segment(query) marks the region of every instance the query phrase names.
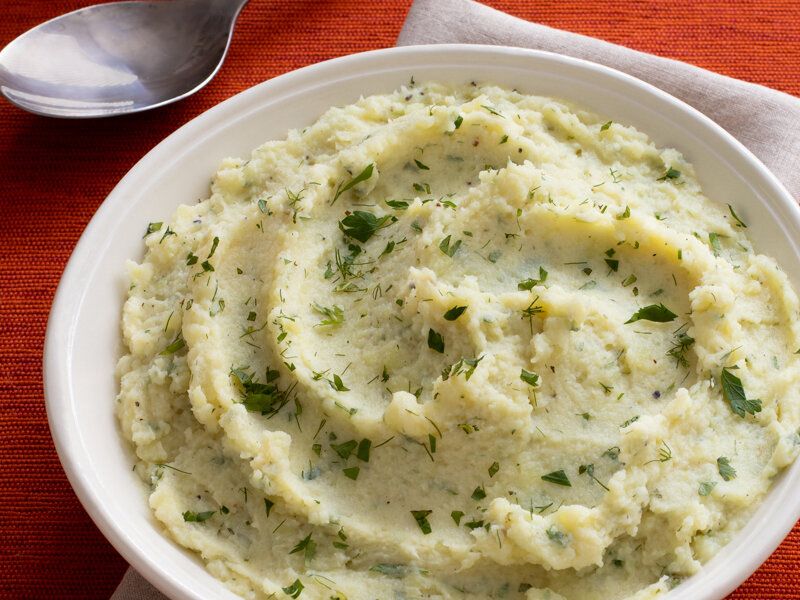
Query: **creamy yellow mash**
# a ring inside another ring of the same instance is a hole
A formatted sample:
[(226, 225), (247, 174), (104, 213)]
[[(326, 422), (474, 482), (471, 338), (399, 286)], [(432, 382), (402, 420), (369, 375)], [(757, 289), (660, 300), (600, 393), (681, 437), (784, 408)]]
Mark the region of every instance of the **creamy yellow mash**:
[(129, 262), (130, 292), (122, 316), (127, 353), (119, 363), (118, 413), (124, 437), (133, 443), (155, 516), (172, 539), (201, 556), (209, 571), (244, 598), (415, 598), (640, 599), (657, 597), (697, 570), (742, 527), (778, 472), (799, 453), (798, 298), (774, 260), (753, 252), (742, 213), (704, 197), (691, 166), (676, 150), (657, 148), (645, 134), (559, 101), (491, 86), (414, 85), (327, 111), (314, 125), (257, 148), (248, 160), (227, 159), (214, 177), (209, 199), (179, 208), (170, 222), (149, 224), (143, 263)]

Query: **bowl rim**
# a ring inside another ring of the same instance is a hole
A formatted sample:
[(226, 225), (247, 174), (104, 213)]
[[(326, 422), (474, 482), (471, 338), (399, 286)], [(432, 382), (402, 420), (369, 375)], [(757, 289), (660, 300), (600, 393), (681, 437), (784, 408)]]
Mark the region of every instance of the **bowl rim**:
[[(201, 600), (203, 596), (161, 565), (127, 536), (125, 526), (117, 522), (110, 509), (98, 497), (93, 474), (81, 468), (81, 449), (68, 409), (74, 404), (71, 367), (74, 348), (76, 316), (87, 292), (88, 275), (84, 272), (97, 252), (92, 243), (103, 236), (102, 228), (113, 221), (116, 210), (126, 200), (127, 190), (135, 187), (162, 158), (175, 150), (173, 161), (178, 161), (180, 148), (186, 144), (202, 144), (208, 133), (231, 124), (253, 110), (251, 104), (261, 98), (311, 84), (316, 80), (334, 78), (343, 71), (353, 73), (365, 66), (377, 69), (382, 62), (402, 60), (419, 61), (432, 54), (452, 53), (462, 59), (471, 55), (494, 55), (500, 58), (522, 56), (580, 68), (599, 74), (624, 86), (637, 88), (660, 102), (671, 105), (715, 137), (748, 166), (759, 189), (776, 200), (783, 215), (800, 228), (800, 209), (784, 186), (745, 146), (712, 120), (689, 105), (654, 86), (630, 75), (600, 64), (555, 53), (516, 47), (466, 44), (431, 44), (380, 49), (339, 57), (288, 72), (244, 90), (191, 119), (151, 149), (125, 174), (108, 195), (85, 228), (66, 265), (55, 294), (47, 324), (43, 360), (44, 392), (49, 426), (60, 461), (71, 485), (87, 513), (108, 540), (127, 562), (160, 591), (172, 598)], [(682, 585), (664, 597), (670, 599), (721, 599), (736, 588), (768, 558), (800, 517), (799, 499), (786, 510), (762, 520), (770, 533), (747, 536), (748, 555), (738, 561), (725, 577), (704, 581), (702, 587), (691, 588), (693, 595), (681, 594)], [(794, 472), (793, 479), (800, 479), (799, 461), (784, 470)], [(779, 482), (774, 482), (762, 503), (774, 492)], [(736, 533), (729, 546), (742, 535)]]

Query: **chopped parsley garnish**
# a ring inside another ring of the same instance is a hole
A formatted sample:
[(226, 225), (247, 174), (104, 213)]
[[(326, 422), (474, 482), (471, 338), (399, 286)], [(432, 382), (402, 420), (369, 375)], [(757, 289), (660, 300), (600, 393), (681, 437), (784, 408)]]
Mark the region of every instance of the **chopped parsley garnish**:
[(699, 495), (704, 497), (709, 496), (718, 483), (716, 482), (701, 482), (699, 486), (698, 491)]
[(294, 554), (300, 552), (304, 552), (305, 558), (306, 560), (310, 560), (313, 558), (316, 551), (316, 543), (312, 539), (312, 535), (310, 532), (306, 537), (296, 544), (289, 554)]
[(442, 372), (442, 380), (445, 381), (450, 377), (454, 377), (463, 373), (467, 382), (470, 379), (478, 365), (483, 358), (481, 355), (480, 357), (472, 359), (462, 358), (457, 362), (452, 365), (445, 367)]
[(409, 202), (402, 200), (393, 200), (389, 199), (384, 202), (391, 208), (397, 210), (406, 210), (409, 206)]
[(463, 517), (465, 513), (463, 511), (455, 510), (451, 512), (451, 517), (457, 526), (460, 525), (460, 522)]
[(495, 109), (487, 105), (481, 105), (481, 107), (485, 109), (492, 114), (499, 117), (504, 118), (504, 116), (499, 112)]
[(410, 511), (416, 522), (423, 534), (427, 535), (431, 533), (432, 529), (430, 524), (427, 518), (432, 512), (432, 510), (414, 510)]
[(342, 458), (347, 460), (352, 453), (358, 446), (358, 442), (355, 440), (351, 440), (340, 444), (332, 444), (331, 446), (334, 451)]
[(273, 383), (260, 383), (254, 380), (252, 375), (248, 373), (243, 369), (233, 369), (230, 374), (237, 388), (239, 388), (243, 396), (243, 404), (248, 411), (259, 412), (264, 415), (278, 410), (288, 401), (285, 394)]
[(422, 170), (430, 170), (430, 168), (426, 165), (420, 161), (414, 158), (414, 162), (419, 169)]
[(741, 380), (727, 368), (723, 368), (721, 376), (722, 389), (724, 398), (729, 404), (734, 413), (743, 418), (745, 417), (747, 413), (754, 415), (762, 410), (762, 404), (760, 400), (754, 399), (747, 399)]
[(336, 190), (333, 200), (331, 202), (332, 206), (343, 193), (351, 189), (358, 184), (371, 178), (374, 167), (374, 163), (371, 163), (359, 174), (346, 182), (340, 182)]
[(724, 481), (729, 481), (736, 478), (737, 474), (736, 470), (730, 463), (728, 457), (719, 457), (717, 460), (717, 465), (719, 474)]
[(708, 234), (709, 245), (711, 246), (714, 256), (719, 256), (722, 250), (719, 238), (720, 238), (719, 234), (712, 232)]
[(203, 270), (203, 272), (212, 272), (215, 270), (212, 264), (207, 260), (206, 260), (201, 263), (201, 266)]
[(186, 343), (181, 334), (179, 333), (175, 340), (169, 344), (166, 348), (159, 353), (159, 355), (172, 355), (186, 346)]
[(326, 318), (318, 322), (317, 326), (329, 326), (341, 324), (344, 320), (344, 316), (343, 309), (336, 305), (329, 307), (325, 307), (313, 302), (312, 306), (314, 310)]
[(486, 498), (486, 493), (483, 485), (475, 488), (471, 495), (471, 498), (476, 501), (479, 501)]
[(358, 459), (365, 462), (369, 462), (370, 456), (370, 451), (372, 443), (370, 439), (364, 438), (358, 445), (356, 455)]
[(339, 227), (346, 236), (353, 238), (363, 243), (367, 241), (379, 230), (388, 226), (397, 221), (396, 217), (389, 215), (378, 217), (369, 212), (363, 211), (354, 211), (339, 222)]
[(272, 509), (274, 506), (274, 502), (266, 498), (264, 498), (265, 510), (267, 517), (269, 517)]
[(627, 420), (620, 425), (620, 428), (625, 428), (629, 426), (640, 419), (639, 415), (636, 415)]
[(341, 378), (338, 374), (334, 374), (332, 380), (328, 380), (329, 385), (336, 391), (340, 392), (349, 391), (351, 390), (346, 387)]
[(546, 474), (546, 475), (541, 476), (541, 480), (559, 485), (567, 487), (571, 487), (571, 483), (568, 477), (563, 469)]
[(430, 328), (428, 334), (427, 343), (429, 348), (436, 351), (440, 353), (444, 353), (445, 345), (442, 335)]
[(460, 127), (463, 122), (463, 117), (459, 114), (456, 119), (454, 121), (454, 125), (456, 130), (460, 128)]
[(468, 306), (453, 306), (444, 313), (444, 319), (450, 321), (455, 321), (467, 310)]
[(559, 530), (553, 525), (552, 525), (546, 530), (546, 534), (549, 539), (554, 542), (561, 546), (565, 546), (568, 540), (568, 536), (564, 533)]
[(290, 586), (284, 587), (282, 589), (284, 593), (291, 597), (295, 599), (299, 597), (303, 590), (304, 586), (300, 580), (296, 579)]
[(212, 258), (218, 246), (219, 242), (219, 238), (215, 236), (213, 239), (211, 248), (207, 258)]
[(660, 303), (657, 305), (649, 305), (642, 308), (635, 312), (625, 324), (633, 323), (640, 320), (644, 320), (661, 323), (673, 321), (678, 316)]
[(507, 135), (503, 135), (499, 144), (501, 145), (507, 143), (509, 136)]
[(616, 272), (618, 271), (619, 265), (619, 260), (615, 259), (605, 258), (607, 259), (604, 259), (606, 264), (607, 264), (611, 271)]
[(145, 235), (144, 237), (161, 229), (163, 225), (163, 222), (152, 222), (148, 224)]
[(731, 205), (729, 204), (728, 203), (729, 212), (736, 222), (737, 226), (743, 228), (747, 228), (747, 226), (738, 216)]
[(451, 246), (451, 235), (447, 235), (439, 244), (439, 248), (443, 253), (452, 258), (458, 250), (462, 243), (462, 240), (456, 240)]
[(629, 218), (631, 213), (629, 206), (626, 205), (624, 212), (617, 216), (616, 219), (619, 220), (623, 220)]
[(600, 131), (605, 131), (609, 129), (613, 122), (614, 121), (607, 121), (601, 126)]
[(542, 284), (546, 281), (548, 276), (548, 272), (541, 266), (539, 268), (539, 278), (530, 278), (522, 281), (518, 283), (518, 290), (523, 291), (527, 291), (531, 290), (534, 286)]
[(598, 480), (594, 474), (594, 464), (589, 464), (587, 465), (580, 465), (578, 472), (580, 474), (587, 474), (590, 478), (607, 491), (609, 491), (608, 487)]
[(522, 381), (533, 387), (539, 386), (539, 375), (533, 372), (528, 371), (524, 369), (521, 369), (520, 378)]
[(213, 516), (216, 511), (208, 511), (200, 512), (186, 511), (182, 513), (182, 515), (185, 522), (203, 522), (207, 520)]
[(198, 257), (191, 252), (189, 252), (186, 259), (186, 264), (187, 266), (191, 266), (197, 263), (199, 259), (198, 258)]
[(695, 339), (684, 332), (680, 332), (676, 337), (676, 343), (668, 350), (667, 355), (675, 359), (676, 363), (676, 366), (682, 366), (686, 369), (689, 364), (686, 355), (690, 347), (695, 343)]
[(500, 468), (499, 462), (496, 461), (492, 463), (488, 469), (488, 473), (491, 479), (499, 470)]
[(677, 170), (670, 166), (662, 177), (658, 178), (658, 181), (665, 181), (669, 179), (672, 180), (679, 178), (681, 175), (681, 171)]
[(352, 480), (357, 480), (360, 471), (360, 467), (354, 466), (356, 467), (351, 467), (343, 469), (344, 475)]

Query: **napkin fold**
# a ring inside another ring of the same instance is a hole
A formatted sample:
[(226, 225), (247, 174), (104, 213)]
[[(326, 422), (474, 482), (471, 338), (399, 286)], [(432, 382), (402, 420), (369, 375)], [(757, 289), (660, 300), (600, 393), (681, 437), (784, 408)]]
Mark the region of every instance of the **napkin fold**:
[[(800, 199), (800, 170), (797, 166), (800, 158), (800, 99), (772, 89), (717, 74), (685, 63), (640, 52), (593, 38), (521, 20), (470, 0), (415, 0), (397, 41), (397, 45), (444, 43), (468, 43), (513, 46), (554, 52), (603, 64), (642, 79), (688, 103), (714, 120), (738, 139), (774, 172), (795, 198)], [(110, 600), (166, 600), (166, 598), (130, 567)]]
[(796, 199), (800, 199), (800, 99), (766, 87), (721, 75), (689, 64), (644, 53), (593, 38), (522, 20), (470, 0), (414, 0), (396, 45), (451, 43), (468, 43), (513, 46), (553, 52), (602, 64), (639, 78), (677, 97), (702, 112), (723, 127), (756, 155), (778, 178)]

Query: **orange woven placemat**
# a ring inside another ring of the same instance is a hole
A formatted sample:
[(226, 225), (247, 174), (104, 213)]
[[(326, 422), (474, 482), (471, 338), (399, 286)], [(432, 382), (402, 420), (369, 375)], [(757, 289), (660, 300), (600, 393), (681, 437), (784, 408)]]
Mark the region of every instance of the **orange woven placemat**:
[[(127, 566), (88, 519), (70, 488), (60, 466), (47, 427), (42, 388), (41, 355), (48, 310), (63, 267), (87, 222), (114, 184), (151, 147), (188, 120), (235, 93), (264, 80), (305, 65), (341, 55), (393, 45), (411, 0), (251, 0), (241, 16), (227, 62), (213, 82), (198, 94), (178, 104), (149, 113), (110, 120), (76, 122), (51, 120), (28, 115), (0, 101), (0, 598), (108, 598)], [(800, 96), (800, 3), (796, 0), (671, 0), (606, 0), (603, 4), (581, 0), (490, 0), (486, 3), (521, 17), (693, 63), (732, 76), (767, 85)], [(731, 597), (740, 600), (800, 598), (800, 525), (761, 568)], [(81, 0), (3, 0), (0, 39), (2, 45), (41, 21), (91, 3)]]

